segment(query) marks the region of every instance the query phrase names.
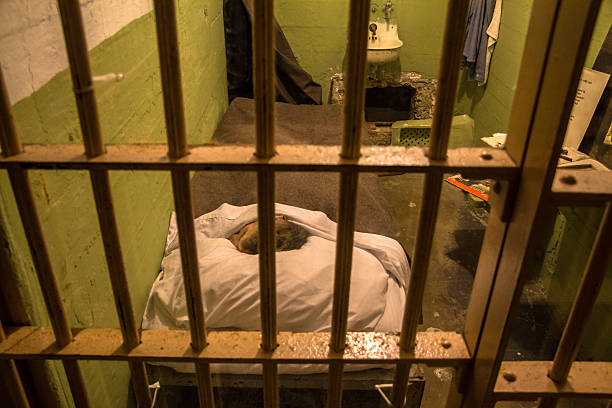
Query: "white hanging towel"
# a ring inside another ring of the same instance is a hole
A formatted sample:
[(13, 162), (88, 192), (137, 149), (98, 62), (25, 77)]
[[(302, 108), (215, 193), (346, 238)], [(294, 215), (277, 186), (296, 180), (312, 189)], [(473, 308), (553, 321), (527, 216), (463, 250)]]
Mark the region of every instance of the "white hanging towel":
[(486, 59), (486, 65), (484, 75), (484, 80), (478, 83), (479, 86), (483, 86), (487, 83), (489, 74), (490, 63), (495, 45), (498, 39), (499, 35), (499, 31), (501, 20), (502, 0), (497, 0), (495, 6), (493, 16), (490, 24), (486, 32), (488, 37), (488, 41)]

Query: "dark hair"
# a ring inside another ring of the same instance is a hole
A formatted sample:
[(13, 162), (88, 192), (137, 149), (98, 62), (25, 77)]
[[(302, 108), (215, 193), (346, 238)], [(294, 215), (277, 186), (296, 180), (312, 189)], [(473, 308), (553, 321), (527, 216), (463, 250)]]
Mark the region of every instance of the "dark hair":
[[(286, 251), (300, 249), (306, 242), (309, 234), (304, 228), (294, 223), (289, 221), (283, 216), (275, 218), (275, 231), (276, 251)], [(242, 242), (242, 246), (244, 251), (251, 254), (258, 254), (258, 235), (253, 233), (250, 237), (246, 238)], [(255, 223), (257, 227), (257, 220)]]

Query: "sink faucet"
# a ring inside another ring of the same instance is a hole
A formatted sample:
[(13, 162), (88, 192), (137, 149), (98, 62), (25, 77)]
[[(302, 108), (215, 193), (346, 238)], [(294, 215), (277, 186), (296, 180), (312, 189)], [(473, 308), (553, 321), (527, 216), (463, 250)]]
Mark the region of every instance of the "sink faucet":
[(391, 0), (387, 0), (384, 9), (384, 17), (388, 26), (390, 24), (392, 7), (392, 2)]

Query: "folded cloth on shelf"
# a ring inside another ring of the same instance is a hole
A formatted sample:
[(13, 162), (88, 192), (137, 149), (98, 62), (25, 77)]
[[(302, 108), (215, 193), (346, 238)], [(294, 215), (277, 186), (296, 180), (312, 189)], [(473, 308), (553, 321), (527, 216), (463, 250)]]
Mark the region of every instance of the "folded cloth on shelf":
[[(258, 257), (238, 251), (228, 237), (257, 218), (257, 205), (240, 207), (224, 204), (216, 210), (197, 218), (194, 223), (195, 227), (200, 275), (207, 328), (216, 329), (260, 330)], [(335, 253), (336, 225), (323, 213), (276, 203), (275, 212), (306, 229), (310, 235), (301, 249), (276, 253), (278, 324), (280, 331), (330, 331)], [(355, 232), (348, 323), (349, 331), (399, 332), (405, 299), (404, 290), (410, 271), (405, 253), (398, 241), (379, 235)], [(145, 310), (142, 325), (143, 329), (188, 329), (188, 324), (176, 222), (173, 214), (171, 219), (161, 271), (154, 283)], [(171, 365), (182, 371), (190, 371), (186, 365)], [(225, 372), (233, 370), (220, 369)]]

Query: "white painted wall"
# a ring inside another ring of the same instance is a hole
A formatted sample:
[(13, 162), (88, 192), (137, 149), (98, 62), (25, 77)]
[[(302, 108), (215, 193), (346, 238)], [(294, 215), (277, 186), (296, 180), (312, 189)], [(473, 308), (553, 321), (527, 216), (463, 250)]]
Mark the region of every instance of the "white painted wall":
[[(12, 104), (33, 93), (59, 72), (68, 67), (67, 59), (59, 14), (55, 0), (0, 0), (0, 63), (8, 90), (9, 97)], [(114, 34), (131, 21), (151, 11), (152, 7), (152, 0), (80, 0), (88, 47), (91, 49)]]

